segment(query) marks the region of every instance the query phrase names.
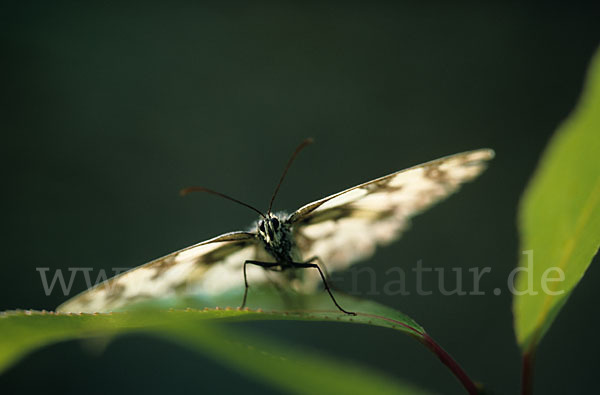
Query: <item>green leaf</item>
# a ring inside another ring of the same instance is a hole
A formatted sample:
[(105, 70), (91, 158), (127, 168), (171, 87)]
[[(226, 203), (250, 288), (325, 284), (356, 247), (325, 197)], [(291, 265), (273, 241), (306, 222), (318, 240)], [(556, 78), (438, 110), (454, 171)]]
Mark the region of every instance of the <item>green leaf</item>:
[[(549, 144), (521, 202), (519, 214), (519, 225), (522, 255), (515, 290), (519, 292), (529, 291), (522, 295), (515, 294), (513, 305), (517, 340), (524, 352), (533, 351), (574, 289), (585, 273), (600, 245), (600, 128), (600, 51), (592, 61), (582, 97), (573, 113), (560, 127)], [(564, 281), (560, 281), (560, 273), (564, 273)]]
[(251, 378), (260, 378), (287, 392), (304, 394), (327, 393), (362, 394), (369, 393), (376, 389), (379, 394), (425, 394), (430, 392), (382, 375), (358, 365), (338, 361), (320, 354), (311, 354), (269, 341), (235, 331), (224, 331), (222, 327), (215, 330), (214, 326), (203, 326), (202, 334), (198, 334), (195, 328), (178, 328), (166, 336), (176, 340), (195, 347), (228, 365), (236, 367)]
[[(372, 302), (358, 301), (352, 298), (341, 296), (339, 301), (358, 312), (358, 316), (349, 316), (333, 310), (321, 310), (277, 312), (273, 311), (226, 309), (207, 309), (161, 310), (142, 306), (129, 312), (86, 314), (22, 311), (0, 313), (0, 370), (5, 369), (29, 352), (45, 345), (72, 339), (81, 339), (132, 333), (146, 333), (170, 339), (238, 368), (251, 377), (266, 380), (280, 389), (297, 393), (334, 392), (355, 393), (365, 393), (375, 388), (384, 393), (425, 393), (411, 386), (361, 367), (337, 361), (326, 357), (307, 354), (246, 333), (237, 333), (218, 324), (225, 321), (279, 320), (334, 321), (372, 325), (392, 328), (411, 335), (422, 341), (429, 338), (418, 324), (401, 313)], [(328, 298), (320, 296), (309, 296), (304, 302), (312, 307), (324, 305)]]

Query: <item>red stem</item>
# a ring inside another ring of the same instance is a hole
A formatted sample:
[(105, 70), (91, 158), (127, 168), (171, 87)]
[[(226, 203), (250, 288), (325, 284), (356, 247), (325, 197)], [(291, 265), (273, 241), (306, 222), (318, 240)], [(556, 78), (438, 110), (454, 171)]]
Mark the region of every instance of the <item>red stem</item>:
[(533, 376), (535, 353), (531, 349), (523, 354), (522, 367), (522, 395), (533, 395)]
[(426, 333), (402, 322), (392, 319), (373, 314), (359, 313), (360, 315), (369, 316), (391, 322), (404, 327), (414, 333), (413, 336), (435, 354), (443, 364), (447, 366), (454, 375), (461, 383), (470, 395), (477, 395), (481, 393), (481, 390), (466, 373), (462, 368), (451, 356)]
[(426, 333), (422, 333), (422, 339), (418, 339), (437, 356), (443, 364), (447, 366), (454, 375), (461, 383), (470, 395), (476, 395), (480, 393), (480, 389), (478, 387), (455, 360), (439, 345)]

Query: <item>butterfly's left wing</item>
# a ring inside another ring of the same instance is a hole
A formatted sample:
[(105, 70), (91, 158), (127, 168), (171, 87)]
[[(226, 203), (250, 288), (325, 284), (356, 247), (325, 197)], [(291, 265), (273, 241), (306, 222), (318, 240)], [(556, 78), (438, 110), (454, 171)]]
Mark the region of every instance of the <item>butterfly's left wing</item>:
[(397, 239), (408, 226), (410, 218), (420, 213), (456, 191), (460, 185), (477, 177), (486, 168), (486, 162), (493, 158), (494, 152), (488, 148), (452, 155), (388, 175), (359, 185), (304, 206), (292, 214), (288, 219), (293, 225), (296, 241), (305, 259), (315, 256), (320, 257), (329, 271), (342, 269), (357, 261), (372, 255), (377, 245), (385, 244)]
[[(272, 257), (264, 250), (255, 233), (247, 232), (233, 232), (224, 234), (160, 258), (111, 278), (72, 298), (56, 309), (62, 312), (103, 312), (116, 310), (131, 304), (147, 300), (195, 293), (216, 294), (237, 287), (243, 287), (242, 265), (246, 259), (255, 259), (272, 262)], [(264, 270), (257, 267), (248, 267), (248, 279), (254, 284), (267, 281)]]

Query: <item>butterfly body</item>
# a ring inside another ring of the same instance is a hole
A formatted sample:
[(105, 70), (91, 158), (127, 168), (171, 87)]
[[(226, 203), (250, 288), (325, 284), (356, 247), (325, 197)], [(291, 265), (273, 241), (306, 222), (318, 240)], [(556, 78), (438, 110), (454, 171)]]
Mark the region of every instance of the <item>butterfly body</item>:
[(259, 220), (257, 224), (257, 234), (267, 252), (272, 255), (281, 266), (291, 266), (291, 262), (297, 262), (302, 260), (302, 256), (294, 240), (292, 225), (288, 220), (287, 215), (282, 215), (268, 214), (267, 218)]
[[(487, 162), (495, 156), (491, 149), (481, 149), (452, 155), (428, 162), (369, 181), (305, 205), (290, 214), (272, 214), (270, 207), (266, 214), (242, 202), (200, 187), (193, 187), (197, 191), (211, 192), (247, 206), (258, 212), (262, 217), (252, 230), (227, 233), (172, 253), (109, 279), (76, 296), (58, 307), (57, 311), (76, 312), (98, 312), (113, 311), (144, 300), (177, 296), (182, 293), (215, 295), (245, 286), (245, 301), (249, 284), (258, 284), (272, 281), (273, 277), (267, 274), (271, 271), (282, 271), (277, 275), (282, 281), (302, 291), (311, 290), (322, 283), (338, 308), (345, 312), (337, 303), (330, 291), (321, 268), (331, 271), (341, 270), (372, 255), (377, 247), (394, 241), (409, 227), (411, 218), (456, 192), (462, 184), (474, 179), (485, 169)], [(299, 279), (293, 282), (285, 280)]]

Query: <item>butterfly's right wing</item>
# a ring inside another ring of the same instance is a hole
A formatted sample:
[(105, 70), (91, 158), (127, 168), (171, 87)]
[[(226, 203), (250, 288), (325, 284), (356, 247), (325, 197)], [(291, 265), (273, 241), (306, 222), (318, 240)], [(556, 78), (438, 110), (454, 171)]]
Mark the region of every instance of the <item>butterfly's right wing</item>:
[[(214, 238), (173, 253), (130, 270), (101, 283), (69, 300), (56, 309), (61, 312), (103, 312), (112, 311), (134, 303), (146, 300), (193, 293), (215, 294), (244, 285), (242, 267), (246, 259), (272, 261), (272, 257), (265, 251), (255, 233), (245, 232), (231, 232)], [(254, 284), (263, 282), (267, 280), (265, 272), (258, 267), (248, 266), (248, 279)]]
[[(488, 148), (461, 153), (441, 158), (378, 178), (308, 204), (294, 212), (289, 218), (295, 229), (297, 243), (305, 260), (314, 256), (319, 256), (330, 271), (343, 270), (353, 263), (371, 256), (377, 246), (387, 244), (399, 237), (408, 226), (411, 218), (457, 191), (463, 183), (473, 180), (486, 168), (487, 162), (494, 157), (494, 152)], [(305, 283), (318, 284), (321, 278), (313, 273), (312, 277), (305, 276)]]

